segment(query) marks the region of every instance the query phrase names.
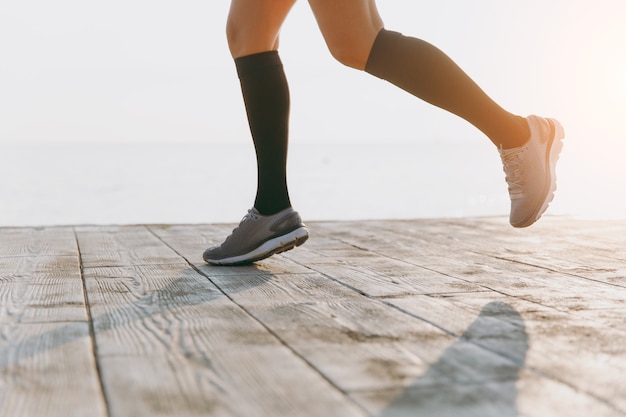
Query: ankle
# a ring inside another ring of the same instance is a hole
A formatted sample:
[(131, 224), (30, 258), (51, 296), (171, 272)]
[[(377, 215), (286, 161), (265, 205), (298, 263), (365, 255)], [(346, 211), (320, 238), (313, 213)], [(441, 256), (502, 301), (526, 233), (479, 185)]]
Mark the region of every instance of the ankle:
[(510, 131), (505, 137), (493, 139), (491, 140), (499, 149), (510, 149), (523, 146), (530, 140), (530, 128), (526, 119), (526, 118), (519, 116), (514, 116), (516, 120), (512, 124), (515, 128)]
[(278, 213), (291, 207), (291, 204), (274, 205), (276, 204), (267, 204), (269, 205), (255, 203), (254, 207), (261, 215), (265, 216), (269, 216), (274, 215)]

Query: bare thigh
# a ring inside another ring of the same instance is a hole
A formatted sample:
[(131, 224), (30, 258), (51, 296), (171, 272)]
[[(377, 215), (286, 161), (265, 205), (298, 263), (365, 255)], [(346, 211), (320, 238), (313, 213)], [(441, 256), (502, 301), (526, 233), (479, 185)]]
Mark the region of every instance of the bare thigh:
[(277, 49), (278, 47), (280, 29), (285, 19), (296, 0), (232, 0), (227, 22), (227, 38), (231, 54), (234, 58)]
[(360, 69), (364, 69), (372, 46), (377, 35), (384, 25), (376, 7), (375, 0), (308, 0), (329, 49), (333, 56), (343, 64)]

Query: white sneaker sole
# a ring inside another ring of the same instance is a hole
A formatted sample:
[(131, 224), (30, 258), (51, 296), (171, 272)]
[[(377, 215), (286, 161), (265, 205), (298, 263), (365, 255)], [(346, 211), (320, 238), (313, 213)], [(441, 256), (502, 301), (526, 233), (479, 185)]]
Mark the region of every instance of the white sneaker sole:
[(563, 147), (564, 131), (563, 127), (557, 120), (549, 118), (547, 119), (551, 124), (554, 131), (549, 145), (546, 149), (546, 171), (549, 176), (544, 194), (543, 202), (534, 215), (528, 217), (528, 220), (514, 225), (513, 226), (517, 228), (522, 228), (530, 226), (540, 219), (547, 209), (554, 198), (554, 194), (557, 188), (556, 181), (556, 164)]
[(235, 265), (246, 265), (292, 249), (303, 244), (309, 238), (309, 233), (306, 227), (300, 227), (293, 231), (284, 235), (271, 239), (265, 242), (258, 247), (248, 253), (232, 257), (221, 259), (204, 259), (208, 263), (214, 265), (230, 266)]

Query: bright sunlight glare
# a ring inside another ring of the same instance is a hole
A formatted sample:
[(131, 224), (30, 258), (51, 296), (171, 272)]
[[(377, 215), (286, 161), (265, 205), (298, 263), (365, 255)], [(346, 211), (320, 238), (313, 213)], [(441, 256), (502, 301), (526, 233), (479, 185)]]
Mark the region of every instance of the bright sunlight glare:
[(626, 30), (623, 7), (620, 2), (601, 1), (597, 4), (575, 7), (564, 18), (562, 28), (569, 36), (568, 54), (563, 57), (561, 81), (572, 93), (563, 95), (569, 98), (569, 102), (562, 102), (561, 106), (568, 116), (566, 131), (566, 146), (560, 171), (561, 199), (556, 205), (566, 212), (579, 214), (583, 217), (604, 218), (622, 218), (626, 212), (626, 199), (623, 194), (626, 189), (626, 167), (623, 161), (626, 150), (626, 130), (624, 126), (624, 118), (626, 114)]

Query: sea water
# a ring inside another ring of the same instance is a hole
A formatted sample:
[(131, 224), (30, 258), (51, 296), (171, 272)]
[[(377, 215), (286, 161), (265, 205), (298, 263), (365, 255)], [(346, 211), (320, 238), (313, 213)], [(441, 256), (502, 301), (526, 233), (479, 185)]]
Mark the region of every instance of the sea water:
[[(253, 204), (256, 181), (254, 150), (251, 144), (164, 144), (142, 145), (117, 144), (85, 145), (13, 145), (0, 148), (0, 226), (22, 226), (88, 224), (175, 224), (237, 222)], [(288, 175), (292, 203), (306, 220), (335, 220), (507, 216), (509, 201), (499, 156), (491, 144), (460, 143), (429, 141), (412, 143), (291, 143), (289, 156)], [(578, 214), (566, 196), (565, 206), (556, 204), (550, 211), (557, 214)]]

